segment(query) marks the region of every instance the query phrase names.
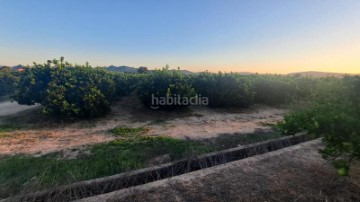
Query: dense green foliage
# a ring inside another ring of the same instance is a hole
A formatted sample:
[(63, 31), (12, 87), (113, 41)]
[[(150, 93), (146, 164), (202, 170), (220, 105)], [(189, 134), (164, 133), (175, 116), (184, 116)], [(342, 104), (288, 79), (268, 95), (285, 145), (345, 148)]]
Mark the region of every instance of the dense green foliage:
[(52, 67), (51, 66), (51, 61), (47, 61), (49, 62), (43, 65), (34, 63), (34, 67), (25, 69), (25, 71), (22, 75), (18, 82), (18, 86), (15, 99), (19, 104), (33, 105), (36, 103), (45, 104), (47, 93), (47, 89), (52, 77), (51, 76)]
[(116, 88), (116, 96), (127, 96), (132, 92), (138, 87), (145, 76), (146, 75), (138, 74), (130, 74), (118, 73), (114, 73), (113, 75)]
[(18, 73), (16, 72), (12, 72), (10, 67), (2, 66), (4, 67), (0, 67), (0, 97), (3, 96), (10, 95), (14, 94), (18, 77)]
[[(195, 96), (195, 91), (190, 82), (190, 77), (186, 75), (182, 74), (178, 71), (168, 71), (168, 68), (164, 68), (161, 70), (157, 70), (143, 77), (138, 89), (138, 95), (144, 105), (150, 107), (152, 104), (152, 96), (159, 98), (162, 97), (172, 97), (176, 95), (180, 95), (180, 96), (189, 98)], [(164, 109), (169, 109), (182, 108), (188, 105), (160, 105), (159, 108)]]
[[(216, 74), (206, 72), (193, 75), (186, 75), (179, 71), (168, 70), (169, 67), (154, 71), (142, 71), (138, 74), (129, 74), (109, 72), (102, 68), (93, 68), (88, 65), (72, 65), (62, 60), (51, 60), (44, 64), (36, 64), (32, 67), (25, 70), (17, 83), (16, 100), (21, 104), (31, 105), (37, 103), (44, 105), (44, 112), (53, 116), (62, 117), (94, 117), (103, 115), (109, 111), (112, 98), (116, 96), (127, 96), (132, 92), (136, 90), (139, 97), (143, 104), (149, 108), (152, 104), (152, 97), (174, 97), (179, 96), (189, 98), (193, 97), (197, 94), (208, 99), (210, 107), (248, 107), (255, 103), (273, 105), (288, 103), (295, 99), (306, 99), (312, 94), (312, 86), (316, 83), (314, 79), (302, 77), (296, 77), (272, 75), (245, 75), (220, 73)], [(160, 105), (160, 109), (175, 109), (184, 107), (189, 104), (179, 104), (172, 105)]]
[(62, 117), (93, 117), (102, 115), (109, 111), (110, 103), (112, 98), (115, 94), (115, 83), (111, 74), (100, 68), (92, 68), (90, 65), (74, 66), (68, 63), (64, 63), (63, 59), (59, 61), (57, 60), (49, 61), (45, 64), (34, 64), (34, 67), (27, 69), (19, 81), (16, 99), (20, 104), (25, 104), (29, 105), (39, 103), (44, 106), (44, 113)]
[[(35, 64), (23, 73), (19, 81), (16, 96), (16, 100), (21, 104), (31, 105), (37, 103), (44, 105), (44, 112), (53, 116), (68, 117), (93, 117), (102, 115), (108, 112), (112, 98), (116, 96), (127, 96), (132, 92), (136, 90), (139, 97), (143, 104), (149, 108), (152, 104), (153, 98), (182, 96), (189, 99), (196, 95), (208, 98), (208, 106), (213, 107), (248, 107), (255, 103), (273, 105), (288, 103), (295, 99), (307, 99), (312, 93), (312, 86), (318, 82), (314, 79), (302, 77), (271, 75), (247, 75), (220, 73), (216, 74), (207, 72), (191, 75), (187, 75), (178, 70), (169, 70), (168, 66), (161, 70), (149, 71), (141, 71), (137, 74), (129, 74), (109, 72), (102, 68), (93, 68), (87, 64), (74, 66), (62, 60), (55, 59), (43, 64)], [(178, 103), (171, 105), (159, 105), (160, 109), (172, 109), (183, 108), (189, 104)]]
[(255, 103), (271, 105), (277, 105), (286, 103), (290, 103), (295, 100), (303, 100), (309, 98), (313, 91), (313, 88), (316, 84), (318, 80), (307, 77), (282, 76), (280, 75), (256, 75), (253, 82), (255, 90), (255, 96), (254, 101)]
[(228, 74), (220, 73), (217, 74), (205, 72), (206, 73), (201, 73), (192, 77), (192, 83), (196, 91), (196, 92), (208, 97), (210, 107), (247, 107), (253, 104), (278, 105), (290, 103), (296, 100), (303, 100), (308, 99), (313, 92), (313, 87), (319, 81), (315, 79), (307, 77), (301, 77), (277, 75), (243, 75), (232, 73)]
[(70, 67), (56, 68), (52, 73), (52, 79), (47, 90), (47, 96), (43, 111), (48, 114), (59, 115), (69, 117), (96, 117), (107, 113), (110, 109), (110, 103), (115, 91), (115, 85), (111, 77), (104, 70), (83, 66), (74, 67), (68, 66)]
[(252, 79), (247, 76), (244, 76), (236, 74), (225, 74), (221, 73), (215, 74), (205, 72), (198, 75), (192, 77), (192, 83), (197, 93), (209, 98), (209, 107), (247, 107), (253, 104), (254, 95), (254, 91), (252, 83)]
[(278, 126), (287, 134), (293, 134), (300, 131), (306, 131), (318, 137), (323, 137), (326, 147), (321, 152), (325, 158), (332, 158), (335, 166), (338, 170), (339, 174), (344, 175), (348, 173), (350, 162), (354, 159), (360, 159), (360, 76), (348, 76), (340, 80), (331, 78), (324, 79), (316, 86), (316, 90), (310, 102), (305, 107), (287, 115), (283, 123)]
[(0, 138), (3, 132), (9, 132), (21, 129), (21, 127), (17, 125), (13, 124), (0, 124)]

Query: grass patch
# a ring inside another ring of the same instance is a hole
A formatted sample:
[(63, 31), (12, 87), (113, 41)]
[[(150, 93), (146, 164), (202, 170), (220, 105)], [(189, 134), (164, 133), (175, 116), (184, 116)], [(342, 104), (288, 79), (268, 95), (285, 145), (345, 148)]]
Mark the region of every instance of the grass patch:
[(223, 135), (218, 137), (205, 140), (184, 140), (167, 137), (144, 137), (136, 134), (143, 132), (143, 128), (117, 128), (112, 131), (121, 136), (132, 136), (129, 138), (119, 139), (106, 143), (97, 144), (90, 147), (90, 154), (79, 155), (77, 159), (64, 159), (62, 153), (55, 153), (39, 157), (25, 156), (16, 156), (0, 157), (0, 198), (4, 198), (22, 193), (37, 191), (46, 188), (79, 181), (112, 175), (132, 170), (143, 168), (149, 165), (149, 161), (154, 158), (166, 154), (170, 155), (171, 160), (193, 157), (197, 155), (230, 148), (235, 147), (240, 144), (242, 145), (275, 138), (281, 137), (281, 133), (257, 133), (245, 135), (241, 134)]
[(151, 159), (160, 155), (169, 154), (172, 160), (186, 157), (190, 155), (194, 155), (209, 152), (208, 148), (200, 143), (189, 140), (181, 140), (164, 137), (137, 137), (124, 140), (115, 140), (111, 142), (92, 146), (90, 155), (79, 156), (78, 159), (62, 159), (62, 153), (58, 153), (39, 157), (23, 156), (16, 156), (4, 157), (0, 159), (0, 198), (5, 198), (11, 195), (15, 195), (22, 192), (30, 192), (63, 184), (100, 177), (107, 176), (145, 167), (149, 159)]
[(1, 125), (0, 126), (0, 134), (4, 132), (10, 132), (21, 129), (21, 127), (17, 125), (9, 124), (3, 124)]
[(141, 127), (139, 128), (133, 128), (121, 127), (117, 127), (110, 130), (108, 131), (111, 133), (116, 136), (125, 137), (131, 137), (136, 136), (146, 131), (146, 129)]

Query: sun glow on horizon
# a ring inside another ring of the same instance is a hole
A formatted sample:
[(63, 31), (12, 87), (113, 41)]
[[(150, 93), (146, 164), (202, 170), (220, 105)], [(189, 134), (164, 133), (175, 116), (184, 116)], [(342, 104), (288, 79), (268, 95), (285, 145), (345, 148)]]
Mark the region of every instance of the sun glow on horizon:
[[(300, 1), (224, 1), (209, 0), (169, 2), (122, 2), (111, 0), (106, 4), (100, 1), (90, 0), (86, 3), (69, 0), (58, 2), (14, 0), (2, 2), (2, 10), (0, 40), (0, 65), (32, 65), (33, 62), (42, 63), (50, 59), (64, 56), (67, 61), (78, 64), (83, 64), (88, 61), (92, 66), (124, 65), (134, 67), (145, 66), (150, 69), (161, 68), (167, 64), (172, 68), (179, 68), (195, 72), (207, 71), (266, 73), (274, 73), (283, 74), (296, 72), (313, 71), (360, 74), (360, 11), (360, 1), (354, 0), (343, 2), (335, 0), (321, 1), (304, 0)], [(53, 9), (67, 11), (67, 15), (54, 15)]]

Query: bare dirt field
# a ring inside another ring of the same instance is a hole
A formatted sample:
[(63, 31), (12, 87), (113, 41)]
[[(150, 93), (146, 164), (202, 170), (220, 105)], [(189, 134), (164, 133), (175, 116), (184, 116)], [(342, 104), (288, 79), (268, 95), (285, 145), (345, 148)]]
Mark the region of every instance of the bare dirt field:
[(268, 153), (248, 158), (174, 177), (158, 181), (89, 198), (82, 199), (81, 201), (160, 201), (263, 201), (354, 201), (360, 201), (360, 164), (353, 166), (350, 174), (351, 178), (337, 176), (332, 166), (319, 155), (318, 149), (322, 147), (321, 140), (316, 140)]
[(9, 124), (18, 126), (22, 129), (9, 132), (2, 132), (0, 138), (0, 155), (25, 154), (32, 154), (41, 155), (46, 153), (109, 141), (116, 138), (107, 132), (114, 127), (122, 127), (135, 128), (142, 127), (147, 129), (143, 135), (155, 136), (159, 135), (177, 138), (194, 138), (198, 139), (215, 137), (221, 134), (230, 134), (234, 133), (241, 134), (251, 133), (257, 131), (268, 131), (272, 129), (268, 124), (273, 124), (282, 119), (287, 110), (280, 108), (275, 108), (263, 106), (254, 106), (251, 108), (242, 110), (234, 109), (220, 110), (222, 109), (212, 109), (205, 107), (189, 107), (186, 111), (172, 112), (154, 111), (143, 107), (134, 96), (131, 96), (117, 101), (112, 104), (112, 110), (107, 116), (91, 120), (79, 120), (71, 122), (63, 122), (56, 120), (51, 120), (40, 114), (41, 107), (37, 106), (33, 107), (19, 106), (15, 103), (10, 103), (13, 109), (9, 109), (9, 102), (0, 103), (0, 124)]

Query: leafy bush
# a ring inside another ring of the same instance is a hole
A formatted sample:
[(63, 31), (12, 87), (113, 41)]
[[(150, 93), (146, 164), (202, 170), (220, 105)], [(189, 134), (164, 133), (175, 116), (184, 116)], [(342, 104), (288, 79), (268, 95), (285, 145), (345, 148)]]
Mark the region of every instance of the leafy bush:
[(231, 73), (230, 74), (226, 74), (221, 73), (215, 74), (205, 72), (198, 75), (192, 77), (192, 83), (196, 91), (196, 92), (209, 99), (209, 107), (247, 107), (253, 104), (254, 95), (254, 91), (252, 83), (252, 79), (250, 77)]
[(44, 107), (44, 113), (60, 117), (94, 117), (102, 115), (108, 112), (111, 100), (115, 93), (115, 84), (113, 80), (113, 76), (102, 69), (98, 68), (93, 68), (87, 64), (82, 66), (73, 66), (68, 63), (64, 63), (63, 59), (59, 61), (57, 60), (49, 61), (43, 65), (34, 64), (34, 67), (26, 70), (24, 75), (20, 80), (18, 89), (16, 99), (20, 104), (30, 104), (41, 103)]
[(254, 77), (255, 95), (254, 99), (255, 103), (271, 105), (276, 105), (290, 103), (294, 100), (299, 100), (307, 99), (311, 94), (313, 86), (316, 85), (316, 80), (308, 77), (298, 77), (275, 75), (256, 75)]
[(49, 61), (45, 64), (38, 64), (34, 63), (34, 66), (26, 69), (20, 78), (16, 92), (15, 99), (19, 104), (29, 105), (33, 105), (36, 103), (45, 104), (47, 93), (48, 86), (52, 78), (51, 73), (54, 69), (51, 67), (52, 61)]
[(11, 72), (11, 68), (9, 67), (7, 67), (3, 66), (5, 67), (0, 67), (0, 96), (12, 95), (15, 91), (16, 84), (18, 79), (14, 72)]
[[(195, 91), (191, 85), (189, 78), (190, 77), (183, 74), (178, 71), (169, 71), (168, 68), (164, 68), (161, 70), (156, 70), (150, 74), (142, 76), (142, 81), (139, 87), (138, 91), (138, 95), (143, 104), (149, 108), (152, 104), (152, 96), (159, 98), (162, 97), (171, 97), (177, 95), (184, 97), (190, 98), (195, 96)], [(173, 109), (186, 107), (188, 105), (180, 105), (160, 105), (159, 108), (164, 109), (169, 109), (169, 110)]]
[(146, 75), (133, 74), (115, 73), (114, 74), (114, 80), (116, 87), (116, 96), (127, 96), (137, 88), (144, 77)]
[[(219, 73), (217, 74), (206, 72), (188, 76), (182, 75), (181, 73), (177, 72), (168, 71), (165, 69), (157, 71), (150, 75), (144, 75), (140, 93), (142, 99), (148, 102), (144, 104), (149, 106), (151, 99), (151, 93), (146, 95), (145, 91), (150, 92), (157, 92), (159, 88), (160, 90), (158, 95), (166, 95), (168, 85), (170, 81), (174, 87), (176, 83), (178, 83), (185, 88), (194, 88), (195, 92), (203, 97), (207, 97), (209, 100), (209, 107), (248, 107), (255, 103), (262, 104), (272, 105), (287, 104), (293, 102), (293, 100), (307, 100), (313, 93), (313, 86), (318, 84), (318, 79), (315, 79), (307, 77), (285, 76), (277, 75), (242, 75), (234, 73)], [(177, 79), (179, 80), (174, 79), (174, 75), (181, 76), (186, 80)], [(175, 94), (174, 88), (170, 91)]]
[(347, 175), (350, 163), (354, 159), (360, 159), (360, 76), (347, 76), (341, 80), (330, 78), (325, 79), (318, 85), (311, 104), (309, 107), (294, 112), (286, 116), (284, 122), (278, 125), (286, 134), (293, 134), (300, 131), (307, 131), (317, 137), (322, 137), (326, 147), (321, 152), (325, 158), (331, 158), (340, 175)]

